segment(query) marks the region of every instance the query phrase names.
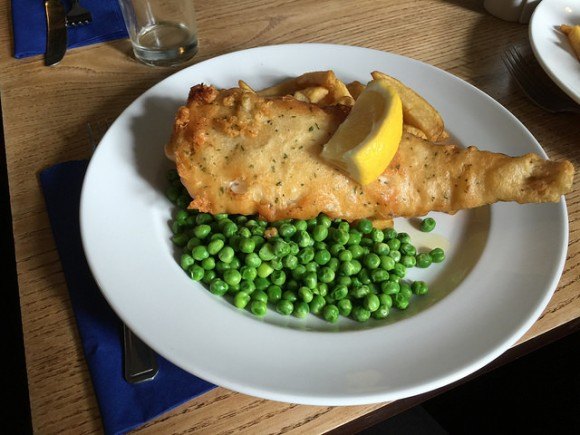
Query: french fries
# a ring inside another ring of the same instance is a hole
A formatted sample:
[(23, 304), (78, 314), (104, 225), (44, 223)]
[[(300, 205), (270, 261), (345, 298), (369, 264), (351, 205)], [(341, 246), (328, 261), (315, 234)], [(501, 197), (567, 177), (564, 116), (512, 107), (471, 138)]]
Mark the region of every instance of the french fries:
[(387, 80), (397, 91), (402, 102), (403, 108), (403, 119), (405, 123), (415, 127), (424, 132), (428, 139), (435, 142), (443, 139), (447, 137), (444, 131), (444, 125), (442, 117), (439, 114), (427, 101), (413, 90), (394, 78), (378, 71), (371, 72), (373, 79), (380, 79)]
[(576, 25), (572, 26), (564, 24), (560, 26), (560, 29), (567, 37), (571, 46), (577, 57), (580, 61), (580, 25)]
[[(298, 100), (322, 106), (342, 105), (353, 106), (356, 100), (366, 87), (363, 83), (356, 81), (346, 84), (336, 77), (334, 71), (314, 71), (286, 80), (268, 88), (256, 91), (249, 85), (242, 80), (238, 82), (241, 89), (250, 92), (255, 92), (262, 97), (271, 97), (292, 96)], [(444, 123), (442, 118), (435, 108), (430, 105), (425, 99), (413, 90), (398, 80), (379, 71), (375, 71), (371, 73), (373, 79), (382, 79), (387, 81), (398, 93), (402, 101), (403, 111), (404, 131), (426, 140), (434, 141), (441, 141), (447, 138), (448, 134), (444, 129)]]

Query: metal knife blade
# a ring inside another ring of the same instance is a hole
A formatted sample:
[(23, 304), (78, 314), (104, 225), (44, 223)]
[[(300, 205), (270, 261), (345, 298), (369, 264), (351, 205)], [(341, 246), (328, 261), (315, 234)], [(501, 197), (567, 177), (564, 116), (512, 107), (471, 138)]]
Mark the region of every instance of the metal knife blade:
[(67, 45), (66, 12), (64, 6), (60, 0), (45, 0), (45, 7), (47, 22), (47, 43), (45, 57), (45, 65), (48, 66), (58, 63), (64, 56), (66, 52)]

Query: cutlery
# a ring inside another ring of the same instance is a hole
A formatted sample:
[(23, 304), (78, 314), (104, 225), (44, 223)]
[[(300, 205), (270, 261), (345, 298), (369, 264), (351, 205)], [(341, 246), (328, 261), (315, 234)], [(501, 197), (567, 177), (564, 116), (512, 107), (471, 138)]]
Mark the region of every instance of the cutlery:
[[(150, 348), (123, 323), (124, 371), (124, 377), (127, 382), (132, 383), (138, 383), (154, 379), (159, 370), (155, 352)], [(90, 143), (94, 151), (110, 125), (111, 121), (105, 118), (104, 120), (87, 124), (87, 130)]]
[(519, 86), (529, 99), (541, 108), (552, 113), (567, 112), (580, 113), (580, 106), (570, 98), (553, 83), (535, 60), (531, 52), (527, 54), (522, 54), (521, 50), (515, 46), (511, 46), (505, 52), (502, 57), (503, 62), (511, 76), (515, 79)]
[(66, 14), (64, 6), (60, 0), (45, 0), (45, 9), (47, 21), (47, 43), (45, 57), (45, 65), (49, 66), (57, 64), (64, 56), (66, 52), (67, 46)]
[(80, 5), (79, 0), (73, 0), (71, 8), (66, 16), (66, 26), (77, 26), (87, 24), (92, 21), (92, 17), (90, 11), (84, 8)]

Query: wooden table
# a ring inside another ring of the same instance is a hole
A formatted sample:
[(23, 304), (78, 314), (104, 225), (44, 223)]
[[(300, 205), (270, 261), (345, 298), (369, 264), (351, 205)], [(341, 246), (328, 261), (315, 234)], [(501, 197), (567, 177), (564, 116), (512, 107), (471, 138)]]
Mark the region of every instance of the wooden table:
[[(139, 95), (175, 70), (149, 68), (131, 58), (129, 41), (123, 40), (71, 50), (57, 67), (45, 68), (41, 56), (20, 60), (13, 59), (9, 1), (1, 4), (0, 83), (16, 256), (33, 426), (37, 433), (89, 433), (102, 431), (98, 408), (84, 358), (59, 259), (52, 237), (43, 199), (36, 174), (45, 167), (67, 160), (89, 158), (89, 153), (86, 122), (115, 117)], [(500, 60), (501, 53), (510, 43), (527, 41), (528, 26), (501, 21), (487, 14), (479, 1), (437, 0), (348, 1), (314, 0), (261, 2), (224, 0), (219, 2), (197, 2), (201, 49), (197, 61), (245, 48), (280, 43), (319, 42), (354, 45), (393, 52), (435, 65), (477, 86), (505, 106), (526, 125), (553, 159), (570, 159), (577, 167), (580, 161), (580, 124), (576, 115), (551, 115), (531, 104), (509, 78)], [(226, 433), (241, 431), (266, 433), (283, 432), (324, 432), (364, 420), (376, 410), (386, 413), (397, 408), (397, 403), (337, 408), (308, 406), (271, 402), (218, 388), (145, 425), (140, 433), (179, 433), (186, 432)], [(557, 290), (544, 313), (519, 343), (547, 335), (549, 331), (580, 317), (580, 202), (577, 175), (574, 190), (567, 198), (570, 222), (570, 241), (567, 261)]]

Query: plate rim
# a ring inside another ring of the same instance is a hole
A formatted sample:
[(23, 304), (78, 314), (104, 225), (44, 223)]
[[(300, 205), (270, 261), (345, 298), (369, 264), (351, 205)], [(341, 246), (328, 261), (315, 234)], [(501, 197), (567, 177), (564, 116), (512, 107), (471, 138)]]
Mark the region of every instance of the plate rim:
[[(550, 300), (559, 282), (566, 256), (569, 233), (569, 223), (565, 199), (563, 196), (557, 205), (560, 209), (563, 225), (561, 233), (565, 248), (559, 251), (560, 256), (556, 272), (552, 279), (550, 288), (544, 293), (544, 297), (536, 307), (534, 314), (523, 321), (513, 334), (504, 338), (504, 343), (473, 363), (451, 373), (446, 377), (434, 380), (430, 383), (415, 387), (389, 393), (364, 394), (359, 397), (348, 395), (340, 397), (302, 396), (298, 397), (291, 395), (254, 389), (246, 384), (241, 384), (221, 379), (212, 379), (212, 376), (197, 370), (196, 375), (221, 386), (255, 396), (281, 401), (317, 405), (360, 405), (407, 397), (437, 388), (460, 379), (482, 367), (504, 352), (522, 336), (535, 322)], [(167, 80), (176, 75), (183, 74), (203, 63), (213, 61), (218, 58), (222, 58), (256, 50), (301, 47), (307, 45), (316, 48), (354, 48), (398, 57), (407, 61), (416, 62), (445, 74), (472, 88), (479, 94), (490, 100), (506, 115), (519, 125), (528, 135), (538, 148), (538, 152), (546, 158), (545, 152), (527, 128), (512, 114), (502, 105), (484, 92), (462, 79), (446, 71), (424, 62), (394, 53), (354, 46), (333, 44), (309, 43), (305, 44), (280, 44), (256, 47), (225, 54), (190, 66), (173, 74), (162, 80), (137, 97), (119, 116), (102, 140), (104, 141), (119, 119), (129, 111), (137, 101)], [(122, 314), (112, 302), (106, 292), (102, 288), (94, 271), (93, 263), (87, 250), (85, 233), (86, 227), (83, 223), (83, 202), (86, 198), (85, 188), (95, 160), (91, 160), (88, 167), (81, 194), (81, 203), (80, 212), (82, 242), (90, 269), (103, 295), (118, 316), (125, 321), (130, 328), (134, 328), (131, 319), (123, 319)], [(162, 351), (159, 353), (174, 363), (176, 359)], [(155, 348), (155, 344), (148, 341), (147, 337), (142, 337), (143, 341)], [(184, 364), (175, 363), (183, 368)]]

